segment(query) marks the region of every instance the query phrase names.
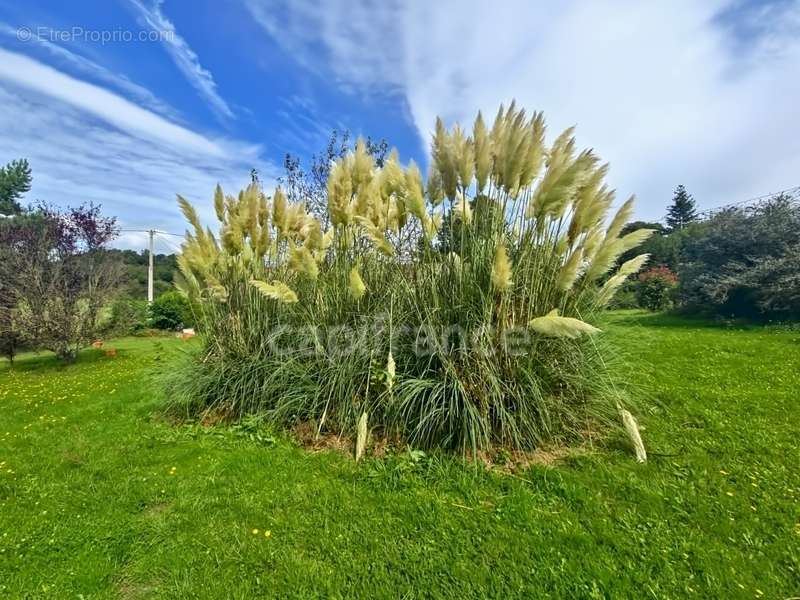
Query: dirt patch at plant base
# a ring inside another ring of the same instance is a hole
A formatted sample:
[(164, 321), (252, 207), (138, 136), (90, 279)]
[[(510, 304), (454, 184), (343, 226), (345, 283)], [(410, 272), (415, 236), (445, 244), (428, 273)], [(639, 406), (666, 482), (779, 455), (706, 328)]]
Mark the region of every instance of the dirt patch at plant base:
[(515, 473), (523, 471), (535, 466), (554, 466), (570, 458), (589, 454), (590, 450), (587, 446), (557, 446), (553, 445), (526, 451), (511, 451), (503, 449), (478, 452), (475, 460), (490, 470), (508, 473)]
[[(554, 466), (570, 458), (588, 455), (591, 450), (588, 446), (551, 445), (527, 451), (511, 450), (501, 448), (478, 452), (475, 456), (468, 454), (464, 457), (467, 463), (477, 462), (488, 470), (506, 473), (518, 473), (534, 466)], [(355, 441), (352, 437), (325, 431), (319, 432), (314, 422), (304, 422), (296, 425), (289, 431), (301, 447), (311, 452), (332, 451), (353, 458), (355, 449)], [(381, 458), (393, 450), (397, 453), (410, 448), (398, 438), (391, 438), (374, 432), (369, 434), (366, 450), (367, 456)]]

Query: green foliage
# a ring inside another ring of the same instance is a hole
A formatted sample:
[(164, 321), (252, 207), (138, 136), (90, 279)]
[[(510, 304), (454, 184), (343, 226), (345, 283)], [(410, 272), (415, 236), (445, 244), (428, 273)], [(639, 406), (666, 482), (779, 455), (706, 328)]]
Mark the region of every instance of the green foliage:
[[(256, 411), (281, 424), (312, 420), (320, 428), (350, 434), (365, 411), (371, 426), (420, 446), (475, 451), (497, 445), (528, 449), (550, 440), (579, 440), (590, 422), (598, 428), (615, 421), (623, 387), (613, 385), (606, 367), (612, 357), (589, 323), (627, 279), (643, 265), (641, 256), (613, 269), (618, 256), (647, 239), (649, 229), (620, 236), (633, 208), (629, 199), (608, 224), (605, 219), (615, 195), (602, 182), (608, 168), (590, 151), (579, 152), (569, 129), (546, 148), (542, 114), (527, 115), (513, 106), (501, 109), (490, 131), (478, 116), (472, 136), (438, 122), (433, 145), (434, 164), (426, 186), (415, 164), (404, 168), (393, 151), (379, 168), (364, 142), (331, 167), (327, 187), (327, 211), (322, 221), (307, 213), (303, 204), (290, 203), (279, 188), (269, 200), (255, 183), (233, 198), (216, 189), (214, 207), (221, 226), (219, 237), (201, 226), (195, 209), (180, 197), (180, 205), (193, 230), (182, 247), (180, 288), (196, 302), (205, 345), (200, 356), (173, 374), (167, 384), (171, 400), (195, 410), (218, 410), (236, 416)], [(392, 379), (376, 376), (392, 370)]]
[(680, 300), (690, 310), (715, 312), (731, 316), (754, 318), (800, 318), (800, 206), (796, 199), (786, 196), (778, 196), (756, 206), (728, 208), (693, 228), (692, 234), (684, 241), (685, 262), (680, 271)]
[(22, 347), (24, 342), (24, 337), (14, 322), (14, 309), (0, 307), (0, 357), (3, 357), (12, 362)]
[(691, 231), (691, 226), (680, 230), (671, 232), (659, 223), (653, 222), (636, 221), (626, 224), (621, 233), (625, 235), (643, 229), (650, 229), (655, 232), (638, 247), (624, 253), (618, 260), (619, 265), (641, 253), (649, 254), (648, 266), (665, 266), (676, 272), (682, 260), (682, 247), (683, 241)]
[(689, 195), (683, 185), (679, 185), (676, 189), (673, 198), (672, 203), (668, 208), (665, 220), (670, 231), (678, 231), (683, 229), (692, 223), (698, 220), (698, 216), (696, 208), (696, 203), (691, 195)]
[[(124, 293), (131, 298), (142, 299), (147, 299), (148, 263), (148, 253), (144, 250), (139, 252), (132, 250), (108, 249), (109, 254), (118, 259), (125, 265), (125, 272)], [(154, 258), (154, 296), (157, 297), (166, 292), (174, 290), (174, 274), (177, 269), (177, 256), (173, 254), (163, 254), (155, 253)]]
[(626, 282), (620, 289), (609, 304), (609, 309), (615, 310), (634, 309), (641, 308), (637, 295), (636, 290), (638, 282), (634, 280)]
[(148, 326), (149, 320), (148, 303), (144, 300), (123, 297), (115, 300), (111, 305), (109, 318), (106, 327), (106, 335), (113, 335), (117, 336), (130, 335), (140, 332)]
[[(0, 356), (4, 357), (13, 362), (15, 356), (22, 346), (24, 341), (17, 315), (18, 295), (13, 284), (13, 280), (0, 276)], [(0, 245), (0, 262), (10, 260), (7, 248), (3, 249)], [(0, 265), (0, 274), (4, 274), (5, 268)], [(0, 240), (4, 233), (0, 232)], [(5, 226), (1, 223), (0, 230)]]
[(106, 253), (107, 244), (118, 234), (115, 219), (101, 216), (99, 207), (91, 205), (65, 209), (58, 209), (41, 204), (37, 209), (0, 221), (0, 276), (2, 297), (0, 304), (11, 310), (14, 327), (32, 348), (51, 350), (66, 362), (74, 360), (80, 348), (95, 339), (100, 328), (102, 311), (115, 296), (121, 277), (121, 265)]
[(30, 190), (32, 180), (30, 167), (26, 158), (12, 161), (3, 167), (0, 167), (0, 215), (14, 215), (22, 213), (22, 208), (19, 202), (23, 194)]
[(532, 455), (533, 465), (508, 475), (436, 453), (397, 449), (359, 463), (332, 451), (308, 452), (286, 437), (248, 420), (239, 428), (167, 422), (151, 416), (159, 404), (146, 381), (155, 368), (172, 369), (171, 354), (185, 352), (187, 342), (172, 338), (113, 340), (119, 355), (111, 359), (92, 349), (83, 352), (77, 364), (65, 368), (49, 355), (22, 354), (12, 369), (0, 360), (0, 598), (291, 598), (299, 596), (341, 598), (589, 598), (591, 593), (604, 598), (789, 598), (797, 595), (800, 564), (797, 517), (800, 365), (796, 331), (767, 328), (740, 329), (655, 314), (610, 315), (600, 326), (659, 403), (639, 418), (651, 460), (645, 465), (634, 464), (623, 437), (599, 438), (545, 467), (537, 463), (554, 455)]
[(652, 311), (664, 311), (672, 306), (674, 294), (678, 284), (677, 276), (666, 266), (658, 266), (649, 269), (639, 274), (635, 289), (639, 306)]
[(194, 320), (190, 303), (187, 297), (174, 290), (165, 293), (156, 298), (150, 306), (148, 310), (150, 323), (152, 327), (165, 330), (175, 330), (193, 326)]

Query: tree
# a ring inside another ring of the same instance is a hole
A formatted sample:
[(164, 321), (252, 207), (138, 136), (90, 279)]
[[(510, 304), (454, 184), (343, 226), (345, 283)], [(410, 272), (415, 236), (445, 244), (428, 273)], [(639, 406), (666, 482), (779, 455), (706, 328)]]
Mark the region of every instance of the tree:
[(688, 229), (677, 231), (671, 233), (663, 224), (655, 222), (636, 221), (625, 224), (620, 234), (625, 235), (641, 229), (654, 229), (654, 234), (634, 250), (626, 251), (617, 261), (621, 264), (633, 258), (638, 254), (643, 253), (649, 254), (648, 267), (665, 266), (675, 272), (678, 268), (681, 256), (681, 247), (683, 240), (686, 236)]
[(30, 190), (31, 186), (31, 170), (26, 158), (12, 161), (5, 166), (0, 168), (0, 214), (7, 215), (21, 214), (22, 208), (18, 201), (22, 195)]
[[(126, 272), (124, 294), (134, 299), (143, 299), (147, 298), (148, 272), (148, 254), (146, 250), (141, 251), (114, 249), (109, 249), (107, 252), (120, 260), (125, 266)], [(170, 290), (174, 289), (173, 278), (174, 273), (177, 268), (177, 256), (173, 254), (164, 254), (156, 253), (154, 257), (154, 292), (155, 298)]]
[(106, 251), (107, 244), (119, 233), (114, 219), (101, 216), (99, 207), (91, 205), (61, 211), (46, 205), (41, 205), (35, 210), (0, 222), (0, 279), (3, 283), (3, 305), (12, 304), (15, 308), (14, 323), (29, 345), (50, 350), (67, 363), (76, 359), (78, 350), (97, 337), (100, 312), (117, 291), (124, 271), (120, 262)]
[(24, 341), (19, 315), (19, 266), (22, 258), (24, 231), (29, 227), (36, 226), (31, 215), (20, 214), (7, 219), (0, 219), (0, 353), (13, 363), (14, 358)]
[(679, 295), (684, 305), (697, 310), (709, 310), (732, 316), (795, 318), (800, 317), (800, 204), (797, 199), (786, 195), (778, 195), (765, 202), (750, 207), (733, 207), (720, 211), (709, 219), (687, 229), (690, 234), (684, 242), (684, 263), (681, 267)]
[(182, 294), (175, 290), (171, 290), (161, 295), (149, 306), (149, 314), (152, 327), (159, 329), (170, 330), (176, 330), (183, 327), (189, 327), (193, 326), (194, 322), (191, 305), (188, 299)]
[(691, 195), (688, 193), (683, 185), (679, 185), (676, 189), (673, 198), (672, 203), (668, 208), (666, 218), (667, 227), (672, 231), (677, 231), (683, 229), (689, 224), (698, 220), (698, 215), (696, 209), (696, 203)]
[(639, 306), (654, 311), (665, 310), (671, 306), (673, 293), (677, 286), (678, 282), (677, 276), (666, 266), (655, 266), (639, 274), (638, 280), (634, 285), (635, 292)]
[(22, 336), (18, 326), (16, 309), (17, 301), (16, 295), (14, 291), (9, 285), (9, 281), (4, 278), (0, 282), (0, 355), (4, 356), (12, 363), (22, 343)]

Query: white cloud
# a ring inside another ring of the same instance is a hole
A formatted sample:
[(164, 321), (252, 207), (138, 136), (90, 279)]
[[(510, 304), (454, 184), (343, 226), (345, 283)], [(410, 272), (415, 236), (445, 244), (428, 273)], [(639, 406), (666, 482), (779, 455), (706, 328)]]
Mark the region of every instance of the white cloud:
[[(87, 76), (111, 85), (143, 105), (161, 114), (174, 119), (178, 116), (173, 109), (157, 98), (154, 94), (144, 87), (133, 82), (122, 74), (113, 72), (106, 68), (31, 31), (32, 36), (28, 43), (44, 50), (61, 64)], [(16, 39), (19, 30), (5, 23), (0, 22), (0, 34)]]
[(183, 38), (177, 32), (174, 25), (160, 10), (164, 0), (155, 0), (151, 6), (147, 6), (139, 0), (130, 0), (131, 4), (136, 8), (145, 22), (152, 30), (160, 33), (162, 42), (173, 61), (189, 82), (201, 95), (218, 116), (226, 118), (233, 118), (234, 114), (228, 105), (217, 91), (217, 86), (211, 73), (201, 66), (197, 55)]
[[(179, 193), (196, 203), (205, 221), (213, 222), (211, 203), (214, 185), (219, 181), (227, 191), (233, 193), (248, 183), (250, 168), (258, 168), (267, 187), (273, 184), (274, 167), (260, 158), (260, 147), (230, 139), (211, 139), (173, 123), (99, 87), (82, 82), (20, 55), (0, 50), (0, 162), (20, 157), (29, 158), (33, 173), (33, 186), (26, 199), (48, 201), (62, 206), (91, 202), (102, 204), (104, 213), (118, 216), (126, 229), (154, 228), (181, 233), (185, 228), (175, 202), (175, 194)], [(120, 244), (141, 248), (141, 236), (125, 235)]]
[(219, 145), (203, 136), (171, 122), (101, 87), (78, 80), (39, 62), (22, 55), (0, 49), (0, 80), (5, 80), (72, 105), (108, 122), (125, 131), (214, 155), (221, 156), (225, 152)]
[(265, 30), (305, 65), (315, 60), (345, 85), (369, 94), (379, 90), (403, 94), (421, 139), (426, 145), (436, 116), (469, 123), (479, 108), (491, 117), (500, 103), (515, 98), (525, 107), (544, 110), (552, 133), (577, 123), (579, 143), (593, 147), (612, 164), (611, 181), (623, 195), (638, 192), (640, 216), (658, 219), (677, 184), (683, 182), (705, 208), (800, 184), (800, 139), (794, 127), (800, 88), (800, 3), (796, 0), (754, 9), (733, 0), (641, 2), (637, 0), (611, 0), (591, 2), (535, 3), (520, 0), (488, 3), (478, 0), (436, 3), (331, 1), (323, 5), (307, 0), (284, 1), (280, 6), (260, 0), (247, 0), (248, 7)]

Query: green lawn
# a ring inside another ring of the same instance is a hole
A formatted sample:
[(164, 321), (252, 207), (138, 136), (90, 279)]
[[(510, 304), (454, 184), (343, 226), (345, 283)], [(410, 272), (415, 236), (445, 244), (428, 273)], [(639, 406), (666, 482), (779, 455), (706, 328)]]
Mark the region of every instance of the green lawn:
[(117, 358), (88, 350), (75, 366), (61, 367), (48, 357), (25, 357), (12, 368), (0, 363), (0, 598), (202, 598), (301, 597), (367, 598), (478, 597), (786, 598), (800, 595), (800, 332), (774, 329), (735, 329), (634, 312), (610, 316), (607, 334), (617, 339), (637, 368), (654, 410), (640, 417), (651, 461), (638, 466), (620, 439), (551, 467), (536, 467), (515, 476), (489, 474), (453, 460), (398, 456), (359, 464), (332, 452), (307, 453), (280, 436), (252, 427), (206, 429), (171, 425), (158, 416), (158, 398), (147, 388), (146, 375), (187, 344), (175, 339), (130, 339), (117, 342)]

